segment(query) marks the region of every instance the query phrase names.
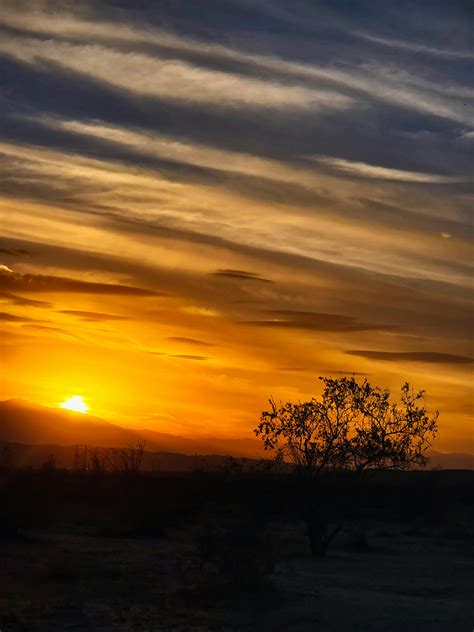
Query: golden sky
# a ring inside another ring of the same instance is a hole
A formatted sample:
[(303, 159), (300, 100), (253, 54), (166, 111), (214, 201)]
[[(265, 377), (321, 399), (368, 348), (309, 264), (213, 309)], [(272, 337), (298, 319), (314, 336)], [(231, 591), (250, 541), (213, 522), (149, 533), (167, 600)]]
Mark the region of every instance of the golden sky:
[(268, 398), (300, 401), (321, 392), (317, 377), (355, 373), (379, 385), (398, 389), (405, 380), (428, 391), (427, 406), (441, 410), (438, 450), (473, 451), (472, 382), (472, 198), (473, 86), (465, 67), (472, 60), (461, 10), (438, 8), (419, 33), (403, 19), (403, 6), (391, 12), (392, 32), (380, 7), (350, 16), (341, 3), (300, 2), (296, 13), (285, 3), (209, 2), (210, 13), (199, 17), (188, 1), (160, 9), (145, 1), (139, 10), (124, 3), (29, 2), (3, 2), (0, 15), (1, 102), (7, 124), (0, 129), (1, 215), (0, 279), (2, 368), (1, 399), (21, 397), (53, 407), (70, 395), (83, 395), (92, 413), (123, 425), (191, 436), (249, 437)]

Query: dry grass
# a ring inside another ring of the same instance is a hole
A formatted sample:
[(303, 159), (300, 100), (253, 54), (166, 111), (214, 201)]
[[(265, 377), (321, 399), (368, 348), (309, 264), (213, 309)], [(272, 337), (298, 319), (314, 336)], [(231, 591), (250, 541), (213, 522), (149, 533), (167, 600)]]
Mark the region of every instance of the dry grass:
[[(473, 579), (472, 542), (464, 538), (448, 539), (447, 534), (407, 535), (398, 525), (379, 525), (367, 536), (371, 546), (363, 551), (352, 550), (344, 536), (326, 560), (312, 560), (301, 549), (301, 525), (284, 524), (276, 536), (277, 545), (275, 570), (265, 581), (267, 588), (261, 592), (250, 576), (251, 591), (240, 591), (230, 581), (227, 594), (220, 593), (206, 581), (205, 571), (193, 580), (196, 599), (189, 601), (189, 575), (198, 554), (194, 534), (176, 540), (107, 538), (83, 535), (44, 533), (35, 537), (1, 545), (0, 583), (4, 587), (0, 601), (0, 628), (10, 631), (115, 630), (121, 631), (150, 630), (273, 630), (375, 631), (412, 630), (432, 632), (470, 629), (473, 615), (469, 591)], [(246, 576), (238, 563), (239, 581)], [(301, 555), (290, 560), (292, 549)]]

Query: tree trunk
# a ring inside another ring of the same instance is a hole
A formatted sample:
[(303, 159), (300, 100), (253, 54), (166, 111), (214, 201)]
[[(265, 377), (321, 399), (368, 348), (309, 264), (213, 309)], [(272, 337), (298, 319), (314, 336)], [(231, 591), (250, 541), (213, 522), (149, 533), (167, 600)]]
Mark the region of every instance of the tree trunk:
[(341, 529), (343, 525), (339, 523), (330, 530), (325, 520), (323, 520), (318, 512), (313, 509), (313, 510), (308, 513), (306, 520), (311, 551), (312, 556), (321, 558), (325, 556), (330, 545), (337, 534)]
[(319, 525), (315, 524), (312, 520), (308, 520), (307, 524), (310, 543), (311, 553), (313, 557), (317, 557), (321, 558), (325, 556), (327, 550), (327, 546), (325, 546), (324, 536), (322, 530)]

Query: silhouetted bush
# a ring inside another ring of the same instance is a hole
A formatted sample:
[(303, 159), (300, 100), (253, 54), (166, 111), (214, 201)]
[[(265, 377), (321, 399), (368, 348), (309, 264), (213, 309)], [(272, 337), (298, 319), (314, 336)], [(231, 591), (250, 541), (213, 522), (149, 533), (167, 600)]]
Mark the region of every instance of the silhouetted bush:
[[(336, 476), (341, 475), (350, 488), (350, 494), (347, 498), (346, 511), (355, 511), (354, 496), (361, 478), (369, 473), (387, 470), (406, 470), (426, 465), (428, 461), (426, 453), (436, 435), (438, 411), (430, 415), (423, 403), (424, 391), (414, 392), (407, 381), (402, 387), (400, 399), (392, 402), (390, 391), (371, 385), (366, 378), (361, 383), (354, 376), (335, 379), (320, 377), (324, 387), (321, 397), (304, 402), (277, 404), (273, 399), (269, 400), (270, 410), (262, 412), (259, 423), (253, 432), (262, 439), (264, 448), (272, 453), (271, 462), (280, 467), (284, 460), (290, 465), (303, 492), (299, 497), (301, 510), (299, 514), (306, 520), (313, 556), (323, 556), (345, 523), (344, 508), (341, 496), (335, 501), (328, 502), (327, 481), (333, 483)], [(338, 516), (335, 520), (331, 518), (328, 507)]]
[(242, 507), (234, 505), (218, 508), (210, 506), (197, 517), (197, 522), (191, 533), (192, 551), (182, 564), (182, 574), (186, 590), (192, 598), (205, 602), (232, 597), (255, 596), (268, 588), (267, 578), (274, 568), (274, 554), (272, 544), (264, 525)]
[[(178, 532), (193, 532), (202, 565), (222, 583), (234, 581), (244, 587), (259, 582), (275, 561), (296, 555), (307, 555), (309, 539), (303, 528), (305, 485), (295, 477), (284, 473), (278, 475), (256, 472), (218, 472), (187, 475), (139, 473), (131, 477), (123, 473), (107, 472), (97, 477), (86, 471), (4, 470), (0, 471), (0, 539), (13, 539), (31, 530), (47, 528), (115, 537), (144, 538), (175, 538)], [(346, 474), (335, 472), (326, 476), (318, 500), (325, 517), (336, 524), (342, 520), (350, 530), (363, 524), (401, 523), (395, 532), (406, 533), (408, 529), (417, 528), (416, 533), (468, 540), (469, 533), (465, 526), (473, 522), (472, 488), (474, 473), (433, 471), (396, 472), (392, 471), (361, 479), (356, 487), (349, 485)], [(270, 525), (285, 524), (298, 526), (280, 530)], [(363, 542), (358, 548), (364, 550)]]

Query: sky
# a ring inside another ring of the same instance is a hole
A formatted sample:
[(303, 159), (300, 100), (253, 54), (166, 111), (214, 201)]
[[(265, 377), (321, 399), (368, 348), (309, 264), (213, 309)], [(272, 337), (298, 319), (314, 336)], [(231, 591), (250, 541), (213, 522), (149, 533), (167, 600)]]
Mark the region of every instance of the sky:
[(0, 274), (2, 373), (0, 398), (20, 397), (52, 407), (71, 395), (83, 396), (92, 413), (123, 425), (189, 436), (248, 437), (269, 399), (303, 401), (322, 392), (318, 376), (352, 375), (397, 392), (405, 381), (427, 390), (427, 407), (440, 410), (438, 450), (474, 452), (472, 373), (472, 152), (474, 137), (473, 13), (470, 1), (399, 2), (292, 0), (123, 0), (97, 1), (3, 0), (0, 7), (0, 217), (1, 221)]

